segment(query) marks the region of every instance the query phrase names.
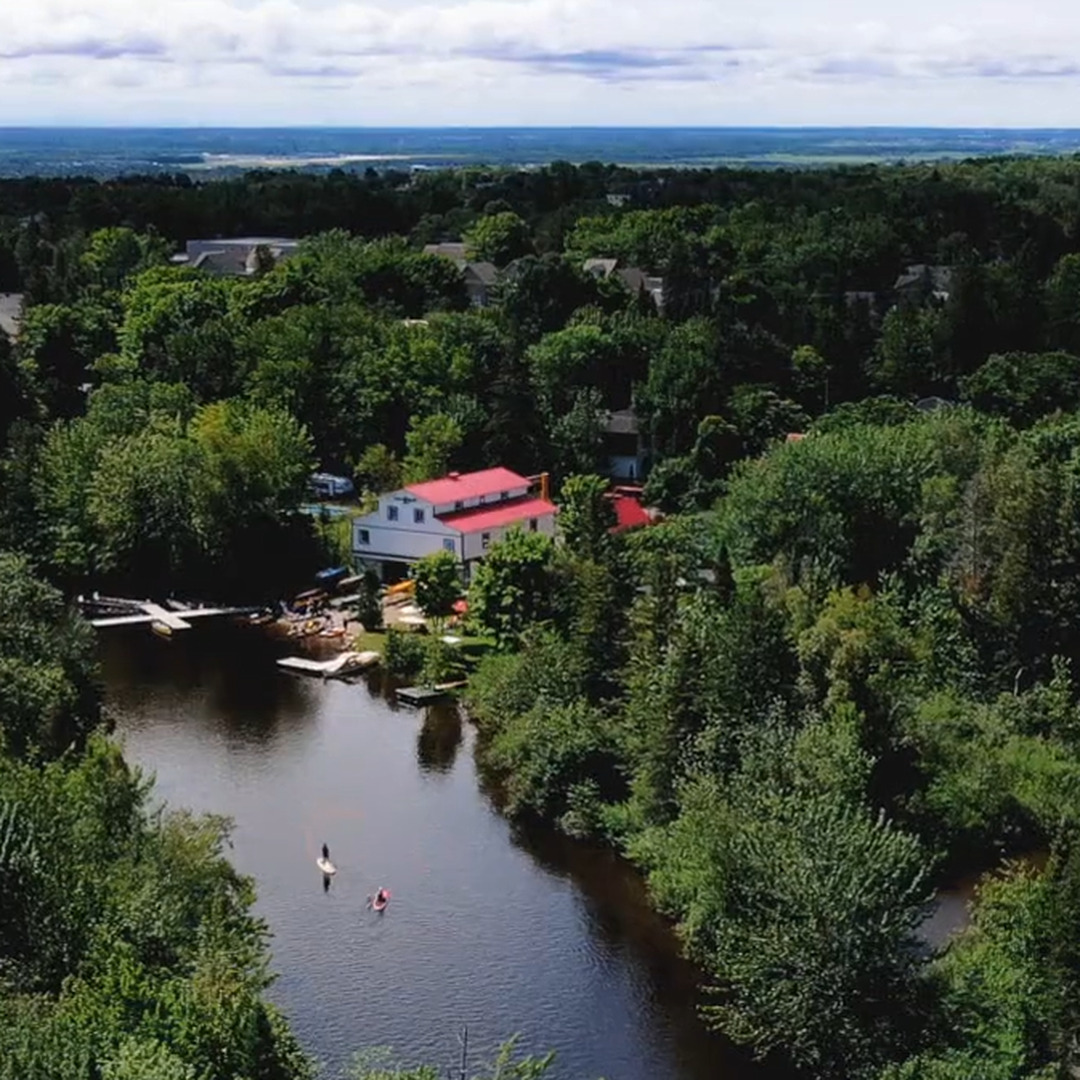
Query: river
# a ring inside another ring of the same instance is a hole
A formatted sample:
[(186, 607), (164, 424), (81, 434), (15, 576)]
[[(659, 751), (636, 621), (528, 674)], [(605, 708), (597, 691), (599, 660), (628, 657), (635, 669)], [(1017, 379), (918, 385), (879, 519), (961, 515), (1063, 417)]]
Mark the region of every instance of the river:
[[(506, 822), (483, 792), (473, 761), (473, 733), (452, 708), (419, 713), (393, 707), (368, 685), (324, 682), (282, 673), (273, 661), (288, 648), (251, 630), (224, 625), (197, 629), (166, 642), (141, 629), (111, 631), (100, 639), (107, 703), (130, 760), (157, 775), (157, 795), (175, 806), (229, 815), (234, 821), (232, 860), (258, 883), (257, 911), (272, 929), (273, 968), (280, 975), (269, 994), (285, 1010), (305, 1048), (325, 1063), (328, 1078), (338, 1076), (355, 1050), (389, 1046), (400, 1061), (450, 1068), (460, 1060), (459, 1032), (468, 1025), (470, 1066), (477, 1069), (512, 1034), (527, 1051), (557, 1050), (557, 1076), (581, 1080), (768, 1080), (766, 1072), (705, 1029), (695, 1012), (702, 999), (696, 971), (681, 959), (671, 929), (650, 910), (639, 878), (616, 856), (545, 832), (530, 836)], [(339, 870), (327, 892), (314, 861), (324, 840)], [(391, 904), (382, 916), (366, 910), (365, 899), (380, 885), (391, 889)]]

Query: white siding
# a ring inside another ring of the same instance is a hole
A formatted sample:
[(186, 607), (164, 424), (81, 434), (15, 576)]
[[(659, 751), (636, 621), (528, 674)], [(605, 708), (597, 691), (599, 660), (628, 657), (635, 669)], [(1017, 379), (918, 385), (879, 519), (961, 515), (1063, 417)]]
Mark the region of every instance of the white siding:
[[(524, 518), (519, 521), (480, 532), (469, 533), (464, 536), (464, 555), (466, 562), (483, 558), (486, 553), (487, 548), (503, 539), (507, 532), (516, 525), (524, 530), (529, 532), (529, 518)], [(552, 512), (537, 518), (537, 531), (549, 536), (555, 536), (555, 516)], [(483, 539), (486, 534), (489, 538), (488, 545), (484, 546)]]
[[(378, 511), (353, 520), (353, 550), (356, 557), (369, 560), (411, 562), (437, 551), (444, 549), (447, 541), (452, 542), (453, 553), (460, 561), (462, 557), (460, 534), (439, 521), (430, 504), (399, 492), (381, 497)], [(397, 521), (390, 520), (387, 511), (390, 506), (397, 509)], [(422, 511), (424, 520), (417, 523), (414, 514), (417, 510)]]

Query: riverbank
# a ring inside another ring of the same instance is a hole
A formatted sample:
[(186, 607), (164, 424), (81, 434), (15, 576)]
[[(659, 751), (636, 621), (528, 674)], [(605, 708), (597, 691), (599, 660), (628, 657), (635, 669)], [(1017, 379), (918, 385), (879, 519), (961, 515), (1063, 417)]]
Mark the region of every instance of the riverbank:
[[(276, 981), (270, 995), (286, 1011), (304, 1045), (326, 1062), (332, 1077), (361, 1046), (389, 1045), (401, 1059), (449, 1067), (458, 1061), (460, 1026), (467, 1022), (477, 1065), (506, 1036), (520, 1031), (525, 1050), (558, 1050), (557, 1078), (624, 1080), (774, 1080), (705, 1028), (697, 1017), (699, 973), (684, 961), (669, 926), (649, 908), (640, 878), (612, 853), (577, 844), (546, 829), (521, 828), (495, 812), (474, 762), (475, 732), (454, 709), (397, 710), (377, 675), (350, 685), (294, 678), (276, 672), (274, 660), (293, 644), (220, 624), (169, 642), (123, 629), (100, 639), (108, 704), (131, 761), (158, 774), (158, 794), (175, 805), (232, 816), (234, 863), (258, 882), (257, 911), (270, 925)], [(392, 908), (381, 921), (364, 914), (363, 898), (383, 883), (394, 893)], [(339, 870), (327, 894), (313, 861), (327, 841)]]

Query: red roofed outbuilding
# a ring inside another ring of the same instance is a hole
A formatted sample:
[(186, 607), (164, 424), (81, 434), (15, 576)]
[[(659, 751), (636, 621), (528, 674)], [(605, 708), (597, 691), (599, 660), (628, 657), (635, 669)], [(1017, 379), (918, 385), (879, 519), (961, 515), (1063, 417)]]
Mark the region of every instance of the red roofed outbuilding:
[(610, 497), (615, 510), (617, 521), (610, 531), (614, 533), (619, 533), (651, 524), (651, 519), (648, 512), (638, 499), (632, 495), (616, 492)]

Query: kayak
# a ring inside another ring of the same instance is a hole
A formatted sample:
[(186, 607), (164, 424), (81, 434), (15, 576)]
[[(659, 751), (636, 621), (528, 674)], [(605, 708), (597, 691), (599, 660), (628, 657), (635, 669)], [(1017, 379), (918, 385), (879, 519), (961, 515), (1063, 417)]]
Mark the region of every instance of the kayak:
[(334, 875), (336, 872), (336, 867), (330, 860), (320, 857), (316, 859), (316, 864), (323, 873), (328, 876)]
[(383, 900), (379, 900), (377, 896), (372, 899), (371, 907), (375, 911), (381, 911), (385, 909), (388, 903), (390, 896), (389, 892), (385, 892)]

